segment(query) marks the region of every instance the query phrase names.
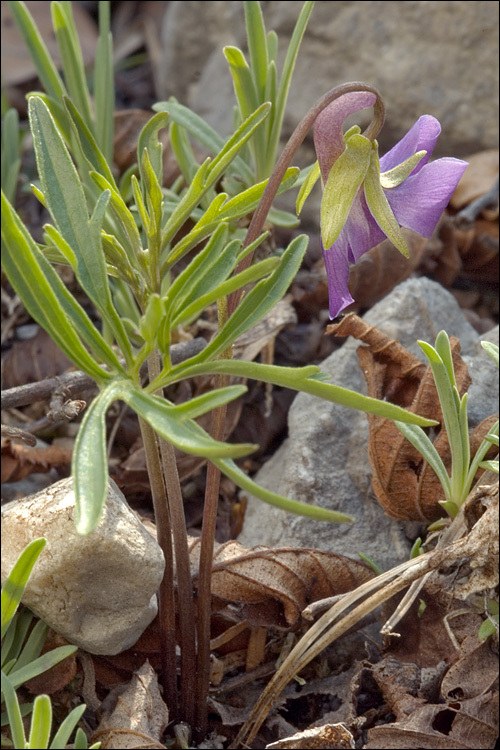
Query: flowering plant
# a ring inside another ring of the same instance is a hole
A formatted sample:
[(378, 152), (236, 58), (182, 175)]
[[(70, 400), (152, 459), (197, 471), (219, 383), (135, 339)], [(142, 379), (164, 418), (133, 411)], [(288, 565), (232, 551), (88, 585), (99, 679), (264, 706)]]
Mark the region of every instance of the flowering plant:
[(314, 140), (318, 161), (311, 170), (297, 200), (298, 212), (317, 179), (321, 176), (324, 186), (321, 208), (321, 236), (328, 281), (330, 315), (333, 319), (346, 307), (354, 301), (348, 290), (349, 263), (356, 263), (362, 255), (388, 237), (401, 253), (408, 257), (409, 251), (400, 227), (406, 227), (425, 237), (430, 237), (441, 215), (467, 166), (467, 162), (453, 158), (444, 158), (428, 163), (441, 130), (439, 122), (431, 115), (422, 115), (401, 141), (379, 160), (377, 140), (360, 134), (360, 128), (355, 125), (343, 135), (342, 124), (349, 115), (375, 104), (376, 97), (370, 92), (353, 92), (332, 103), (319, 114), (314, 125)]
[[(447, 171), (426, 163), (436, 139), (425, 127), (409, 134), (379, 166), (375, 139), (384, 121), (384, 108), (378, 91), (363, 83), (343, 84), (324, 95), (302, 120), (271, 171), (293, 63), (312, 3), (304, 4), (278, 93), (264, 78), (275, 75), (276, 37), (265, 33), (259, 3), (245, 2), (251, 61), (245, 68), (234, 49), (227, 54), (233, 69), (240, 112), (233, 135), (224, 141), (174, 102), (163, 104), (139, 134), (136, 166), (118, 181), (112, 165), (112, 98), (103, 86), (111, 69), (108, 3), (100, 3), (101, 29), (94, 103), (88, 89), (69, 4), (53, 3), (54, 22), (63, 55), (66, 87), (54, 66), (23, 3), (12, 2), (13, 9), (40, 64), (40, 76), (49, 93), (29, 94), (29, 115), (40, 184), (32, 190), (51, 215), (41, 243), (36, 243), (7, 197), (2, 196), (2, 239), (4, 272), (33, 319), (45, 328), (74, 364), (95, 380), (100, 390), (81, 422), (73, 457), (77, 531), (89, 535), (100, 521), (107, 490), (106, 414), (112, 402), (122, 400), (138, 415), (146, 456), (159, 539), (166, 561), (166, 573), (159, 593), (164, 692), (172, 717), (183, 718), (204, 733), (209, 663), (210, 577), (220, 472), (263, 501), (321, 520), (348, 522), (351, 516), (288, 499), (260, 487), (234, 462), (257, 446), (224, 442), (225, 405), (245, 392), (245, 386), (228, 384), (230, 376), (254, 379), (299, 390), (403, 423), (430, 427), (434, 422), (387, 403), (332, 385), (318, 367), (287, 368), (231, 359), (231, 348), (236, 338), (260, 321), (283, 297), (300, 266), (307, 244), (306, 235), (297, 236), (280, 256), (252, 263), (254, 251), (268, 235), (262, 230), (276, 194), (295, 183), (299, 170), (288, 165), (315, 122), (319, 165), (325, 184), (322, 223), (333, 314), (341, 310), (348, 264), (387, 234), (402, 248), (398, 222), (430, 232), (465, 166), (455, 160)], [(209, 460), (196, 620), (181, 490), (173, 447)], [(178, 329), (197, 319), (212, 303), (218, 306), (218, 330), (206, 346), (183, 362), (174, 361), (172, 347)], [(176, 406), (168, 399), (168, 387), (198, 375), (216, 375), (215, 390)], [(167, 189), (163, 184), (162, 150), (157, 131), (168, 125), (183, 178)], [(66, 263), (103, 322), (97, 326), (62, 282), (51, 263)], [(430, 191), (423, 183), (424, 174), (434, 175), (437, 199), (424, 222), (409, 219), (419, 211), (403, 205), (418, 194), (429, 209)], [(374, 118), (363, 135), (356, 126), (343, 136), (341, 126), (348, 113), (373, 105)], [(190, 147), (187, 133), (194, 131), (212, 152), (200, 165)], [(181, 686), (178, 708), (176, 614), (179, 620)], [(211, 410), (214, 414), (210, 435), (194, 420)], [(143, 385), (139, 371), (147, 363), (150, 384)], [(253, 213), (249, 229), (242, 228), (239, 220)], [(193, 250), (194, 254), (182, 270), (177, 263)], [(306, 180), (298, 202), (303, 200), (313, 182)], [(245, 80), (256, 96), (245, 99)], [(436, 185), (444, 176), (446, 188)], [(179, 606), (175, 612), (175, 584)]]

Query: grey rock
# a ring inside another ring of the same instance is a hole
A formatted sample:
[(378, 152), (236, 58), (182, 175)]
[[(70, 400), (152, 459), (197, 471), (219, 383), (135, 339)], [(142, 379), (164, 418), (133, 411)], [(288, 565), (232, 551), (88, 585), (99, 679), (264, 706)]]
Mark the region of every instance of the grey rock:
[[(386, 569), (407, 559), (411, 543), (406, 538), (404, 525), (387, 517), (377, 502), (371, 487), (371, 470), (367, 455), (368, 427), (366, 414), (301, 393), (295, 398), (289, 413), (289, 437), (272, 458), (264, 465), (255, 478), (258, 483), (271, 490), (300, 501), (312, 503), (353, 515), (355, 523), (338, 525), (317, 522), (298, 516), (289, 515), (254, 498), (249, 499), (243, 530), (237, 540), (245, 546), (260, 544), (272, 546), (292, 545), (324, 549), (354, 557), (360, 552), (368, 554)], [(477, 356), (475, 349), (479, 336), (466, 319), (453, 296), (436, 283), (425, 278), (406, 280), (367, 313), (364, 320), (400, 342), (425, 362), (417, 338), (433, 343), (438, 332), (443, 329), (460, 339), (463, 353), (472, 357)], [(321, 364), (321, 370), (330, 373), (334, 384), (359, 392), (366, 393), (365, 381), (359, 367), (356, 352), (360, 342), (349, 338), (344, 344)], [(492, 367), (483, 381), (481, 393), (471, 393), (471, 408), (493, 413), (497, 407), (493, 385), (499, 375)]]
[(474, 354), (464, 357), (472, 380), (468, 393), (468, 407), (469, 423), (471, 427), (475, 427), (483, 420), (498, 411), (499, 395), (499, 382), (497, 366), (481, 345), (481, 341), (487, 341), (499, 345), (499, 325), (488, 332), (479, 336), (474, 347)]
[(1, 572), (3, 582), (26, 545), (36, 538), (46, 537), (47, 543), (33, 570), (22, 600), (33, 612), (69, 641), (90, 653), (112, 655), (131, 647), (154, 618), (157, 611), (156, 593), (162, 579), (164, 567), (163, 553), (153, 536), (147, 531), (130, 508), (116, 484), (110, 479), (105, 510), (97, 529), (88, 536), (79, 536), (75, 530), (73, 481), (69, 477), (34, 495), (6, 504), (2, 509), (2, 533)]
[[(496, 147), (498, 140), (498, 48), (498, 4), (489, 0), (472, 3), (462, 0), (447, 0), (439, 3), (420, 0), (395, 4), (387, 0), (326, 0), (315, 5), (303, 40), (292, 83), (284, 125), (285, 137), (289, 134), (315, 100), (332, 87), (346, 81), (365, 81), (378, 87), (387, 104), (387, 122), (379, 138), (382, 153), (389, 148), (425, 113), (435, 115), (443, 125), (443, 133), (435, 150), (436, 155), (464, 156), (478, 150)], [(174, 95), (193, 108), (224, 136), (231, 132), (234, 97), (226, 62), (221, 49), (224, 44), (246, 45), (242, 2), (204, 0), (200, 2), (170, 2), (161, 33), (164, 53), (162, 96)], [(277, 31), (280, 41), (278, 64), (281, 71), (287, 46), (302, 3), (262, 2), (266, 28)]]

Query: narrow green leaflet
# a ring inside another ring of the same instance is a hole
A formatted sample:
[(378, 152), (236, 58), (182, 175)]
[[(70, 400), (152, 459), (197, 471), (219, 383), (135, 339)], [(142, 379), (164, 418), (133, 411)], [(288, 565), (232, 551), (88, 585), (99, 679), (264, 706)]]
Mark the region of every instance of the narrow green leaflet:
[(74, 708), (61, 724), (50, 745), (50, 750), (64, 750), (69, 742), (73, 732), (86, 710), (86, 705), (82, 704)]
[(321, 173), (318, 160), (310, 168), (304, 181), (302, 184), (297, 197), (296, 206), (297, 215), (300, 213), (306, 200), (317, 181), (320, 177)]
[(222, 373), (242, 377), (251, 378), (311, 394), (326, 400), (389, 419), (425, 427), (437, 425), (435, 420), (425, 418), (385, 401), (375, 399), (316, 379), (320, 373), (319, 368), (312, 366), (297, 368), (281, 367), (252, 362), (224, 359), (198, 364), (199, 356), (174, 368), (167, 376), (159, 378), (150, 385), (150, 389), (162, 387), (182, 379), (199, 375)]
[(492, 343), (487, 341), (481, 341), (481, 346), (492, 359), (496, 364), (498, 368), (499, 365), (499, 349), (498, 345)]
[(46, 539), (40, 538), (34, 540), (26, 546), (19, 556), (11, 571), (7, 577), (2, 587), (1, 600), (1, 638), (3, 639), (6, 631), (18, 607), (26, 585), (32, 570), (42, 551), (46, 544)]
[[(209, 125), (199, 116), (172, 98), (166, 102), (160, 102), (152, 106), (154, 110), (168, 112), (172, 120), (184, 128), (212, 153), (216, 154), (224, 148), (225, 140)], [(252, 170), (241, 157), (237, 156), (234, 161), (234, 166), (237, 172), (244, 178), (245, 182), (249, 185), (253, 184), (253, 177)]]
[(234, 340), (264, 317), (283, 297), (299, 268), (307, 246), (308, 239), (304, 234), (293, 240), (281, 258), (280, 264), (268, 278), (259, 282), (246, 296), (221, 330), (201, 353), (193, 360), (202, 361), (216, 356), (229, 347)]
[(190, 420), (181, 421), (186, 418), (177, 408), (170, 405), (163, 399), (155, 396), (149, 395), (130, 382), (123, 391), (121, 398), (155, 430), (160, 436), (184, 452), (209, 458), (218, 457), (230, 457), (235, 458), (243, 456), (255, 450), (256, 446), (252, 444), (229, 444), (216, 441), (212, 438), (202, 429), (196, 430), (197, 424)]
[(94, 123), (89, 91), (87, 85), (85, 68), (79, 40), (76, 31), (70, 3), (63, 3), (56, 0), (51, 4), (52, 21), (61, 57), (61, 61), (68, 92), (82, 116), (89, 129), (94, 130)]
[(273, 271), (279, 264), (280, 260), (276, 257), (271, 257), (253, 265), (244, 271), (226, 280), (210, 291), (202, 295), (189, 304), (182, 308), (172, 322), (172, 328), (180, 324), (185, 325), (190, 322), (196, 320), (206, 307), (216, 301), (249, 284), (259, 280)]
[(40, 748), (47, 748), (49, 741), (52, 722), (52, 706), (51, 701), (48, 695), (38, 695), (34, 701), (30, 733), (28, 743), (28, 747), (33, 749)]
[(78, 141), (83, 154), (90, 168), (103, 176), (112, 186), (117, 191), (117, 187), (113, 174), (107, 160), (101, 151), (91, 131), (73, 103), (68, 97), (64, 97), (63, 101), (70, 121)]
[(427, 435), (419, 426), (406, 424), (395, 421), (396, 426), (404, 436), (419, 452), (431, 467), (438, 477), (443, 488), (446, 500), (451, 500), (451, 484), (450, 479), (442, 460), (433, 443)]
[[(303, 5), (289, 44), (278, 89), (275, 107), (273, 114), (273, 128), (272, 133), (268, 147), (268, 158), (270, 162), (274, 162), (279, 142), (285, 109), (293, 73), (301, 42), (307, 26), (308, 21), (314, 6), (314, 0), (307, 0)], [(267, 168), (272, 169), (273, 164), (269, 163)]]
[(89, 240), (87, 205), (82, 185), (67, 149), (46, 106), (40, 97), (34, 96), (29, 99), (30, 120), (39, 174), (48, 207), (61, 233), (77, 256), (79, 269), (78, 279), (83, 289), (102, 312), (110, 305), (110, 294), (102, 249)]
[(69, 645), (59, 647), (43, 654), (35, 660), (19, 669), (10, 673), (9, 678), (15, 689), (35, 677), (36, 677), (50, 669), (63, 660), (77, 651), (77, 647)]
[(101, 391), (88, 408), (82, 421), (76, 440), (73, 453), (72, 472), (74, 479), (75, 503), (75, 525), (78, 533), (84, 535), (91, 533), (97, 526), (101, 517), (106, 499), (108, 484), (108, 471), (106, 447), (106, 427), (105, 420), (107, 411), (112, 402), (120, 398), (124, 387), (124, 381), (111, 381)]
[(251, 480), (233, 461), (226, 459), (216, 459), (212, 458), (211, 461), (225, 474), (234, 481), (236, 485), (259, 498), (261, 500), (286, 512), (311, 518), (315, 520), (337, 523), (343, 523), (355, 521), (353, 517), (343, 513), (317, 506), (309, 505), (305, 503), (287, 498), (264, 488)]
[(244, 6), (245, 18), (252, 73), (257, 93), (260, 100), (264, 100), (266, 86), (268, 67), (268, 50), (264, 20), (260, 3), (246, 0), (243, 4)]
[(146, 148), (154, 172), (160, 185), (163, 183), (163, 165), (162, 156), (163, 148), (158, 139), (158, 131), (168, 126), (169, 115), (164, 112), (159, 112), (150, 119), (142, 129), (139, 135), (137, 147), (137, 158), (142, 182), (144, 182), (145, 176), (142, 161), (144, 150)]
[[(233, 221), (253, 211), (258, 204), (267, 185), (268, 181), (267, 179), (256, 184), (228, 200), (223, 205), (220, 210), (219, 219)], [(299, 170), (295, 166), (287, 169), (276, 195), (279, 195), (292, 187), (295, 183), (299, 174)]]
[(233, 80), (234, 91), (242, 118), (243, 119), (247, 118), (257, 108), (259, 101), (253, 77), (250, 69), (243, 53), (239, 48), (231, 46), (226, 46), (223, 51), (230, 68), (230, 70)]
[(20, 150), (19, 116), (16, 108), (9, 108), (2, 120), (1, 137), (1, 152), (2, 156), (1, 165), (1, 187), (10, 202), (14, 200), (18, 177), (21, 165)]
[(2, 194), (2, 264), (9, 280), (32, 317), (46, 330), (56, 343), (78, 367), (98, 381), (109, 379), (110, 375), (98, 365), (83, 346), (75, 330), (110, 367), (123, 370), (114, 353), (102, 338), (82, 308), (68, 291), (55, 271), (34, 242), (15, 211)]
[(43, 40), (33, 19), (24, 2), (9, 2), (9, 7), (27, 46), (36, 68), (37, 74), (45, 90), (50, 97), (55, 100), (61, 100), (66, 91), (65, 87), (49, 52)]
[(34, 96), (30, 98), (28, 106), (37, 164), (45, 198), (49, 209), (63, 237), (73, 250), (78, 260), (77, 279), (84, 290), (99, 310), (111, 328), (128, 363), (132, 360), (131, 347), (123, 326), (113, 306), (111, 298), (105, 260), (100, 237), (100, 226), (97, 225), (96, 218), (99, 214), (97, 207), (93, 217), (89, 222), (86, 202), (82, 185), (67, 149), (48, 109), (40, 97)]
[(114, 108), (114, 97), (109, 94), (114, 91), (113, 46), (112, 35), (110, 29), (110, 2), (99, 2), (99, 33), (94, 70), (94, 87), (96, 122), (96, 139), (102, 153), (108, 164), (112, 164), (113, 156)]
[(10, 730), (12, 738), (13, 747), (24, 749), (26, 742), (22, 715), (19, 702), (15, 692), (15, 688), (7, 675), (2, 671), (1, 676), (2, 690), (4, 697)]
[(209, 168), (207, 176), (210, 185), (214, 184), (222, 175), (239, 151), (269, 114), (271, 107), (270, 102), (265, 102), (252, 113), (245, 120), (230, 138), (226, 142), (221, 150), (214, 159)]

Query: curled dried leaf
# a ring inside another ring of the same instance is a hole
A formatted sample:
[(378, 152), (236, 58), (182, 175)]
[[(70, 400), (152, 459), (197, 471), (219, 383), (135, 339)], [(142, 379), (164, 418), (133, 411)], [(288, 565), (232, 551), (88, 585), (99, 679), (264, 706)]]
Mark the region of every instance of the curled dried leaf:
[[(392, 421), (367, 414), (370, 430), (368, 453), (373, 472), (372, 485), (378, 500), (388, 515), (399, 520), (431, 521), (443, 514), (439, 502), (443, 497), (442, 487), (437, 476), (420, 454), (403, 436)], [(328, 327), (327, 332), (342, 336), (351, 335), (367, 344), (357, 350), (360, 367), (365, 377), (369, 396), (389, 401), (420, 415), (442, 422), (442, 413), (431, 369), (422, 363), (398, 342), (394, 341), (351, 312), (339, 323)], [(460, 344), (456, 338), (450, 337), (457, 387), (461, 396), (467, 391), (471, 381), (467, 368), (460, 356)], [(448, 471), (452, 460), (446, 433), (438, 427), (433, 430), (433, 443)]]
[[(222, 606), (230, 602), (240, 605), (241, 615), (254, 626), (266, 626), (288, 630), (298, 624), (301, 612), (310, 602), (350, 591), (374, 575), (373, 570), (363, 563), (338, 554), (314, 549), (288, 547), (271, 549), (263, 547), (245, 548), (237, 542), (231, 541), (221, 545), (216, 545), (212, 577), (212, 595)], [(196, 581), (199, 558), (200, 539), (191, 539), (190, 556), (193, 575)]]

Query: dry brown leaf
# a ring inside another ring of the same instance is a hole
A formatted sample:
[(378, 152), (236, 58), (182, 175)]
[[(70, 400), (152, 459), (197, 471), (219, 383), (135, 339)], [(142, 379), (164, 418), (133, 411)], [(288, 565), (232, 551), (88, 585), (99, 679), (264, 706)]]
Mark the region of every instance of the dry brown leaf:
[[(270, 549), (263, 547), (245, 548), (237, 542), (231, 541), (215, 547), (212, 577), (212, 596), (222, 603), (240, 604), (241, 619), (248, 619), (252, 625), (288, 629), (296, 625), (299, 621), (301, 612), (310, 602), (349, 591), (374, 576), (373, 570), (363, 563), (334, 553), (314, 549), (287, 547)], [(197, 576), (199, 559), (200, 539), (190, 538), (190, 556), (193, 576)]]
[[(388, 515), (399, 520), (433, 520), (443, 513), (437, 501), (443, 499), (443, 491), (437, 476), (420, 454), (403, 436), (391, 420), (367, 414), (370, 428), (368, 452), (373, 472), (372, 485), (378, 500)], [(398, 342), (392, 340), (351, 312), (339, 323), (328, 327), (327, 332), (342, 336), (351, 335), (368, 345), (357, 350), (360, 366), (366, 379), (369, 396), (389, 401), (420, 415), (442, 421), (442, 414), (431, 370)], [(457, 386), (461, 396), (467, 391), (471, 381), (465, 364), (459, 355), (460, 347), (458, 340), (451, 336), (450, 341), (452, 350)], [(451, 460), (449, 445), (445, 432), (434, 427), (434, 445), (448, 470)]]
[(2, 355), (2, 389), (7, 389), (17, 386), (37, 382), (46, 378), (60, 375), (75, 366), (59, 348), (44, 330), (40, 329), (33, 339), (19, 341), (15, 341), (11, 348)]
[(378, 748), (404, 750), (408, 749), (451, 750), (470, 750), (495, 748), (497, 735), (498, 692), (451, 704), (430, 704), (417, 708), (408, 716), (403, 716), (400, 721), (375, 727), (368, 731), (368, 741), (363, 750), (370, 750)]
[(291, 749), (302, 749), (307, 750), (311, 748), (348, 750), (355, 747), (353, 735), (343, 724), (326, 724), (322, 726), (310, 728), (291, 736), (266, 745), (266, 750)]
[(133, 678), (125, 689), (120, 692), (115, 689), (115, 704), (112, 709), (105, 712), (105, 705), (113, 701), (106, 699), (102, 706), (103, 714), (99, 726), (92, 736), (91, 742), (100, 741), (102, 749), (153, 748), (165, 748), (159, 741), (169, 721), (169, 714), (168, 709), (161, 697), (156, 674), (147, 660), (140, 669), (135, 672)]
[(61, 448), (57, 446), (49, 446), (45, 448), (35, 448), (2, 440), (1, 449), (2, 460), (1, 477), (1, 482), (15, 482), (33, 473), (47, 473), (52, 467), (70, 465), (72, 458), (72, 450)]
[(450, 701), (469, 699), (485, 694), (498, 687), (498, 655), (494, 654), (491, 639), (479, 641), (476, 630), (475, 634), (467, 636), (460, 645), (460, 654), (458, 660), (449, 669), (441, 682), (441, 692), (445, 700)]
[(468, 205), (481, 196), (487, 193), (494, 183), (499, 174), (499, 153), (498, 149), (491, 149), (474, 154), (465, 158), (469, 165), (460, 181), (451, 198), (450, 204), (454, 209), (458, 210)]

